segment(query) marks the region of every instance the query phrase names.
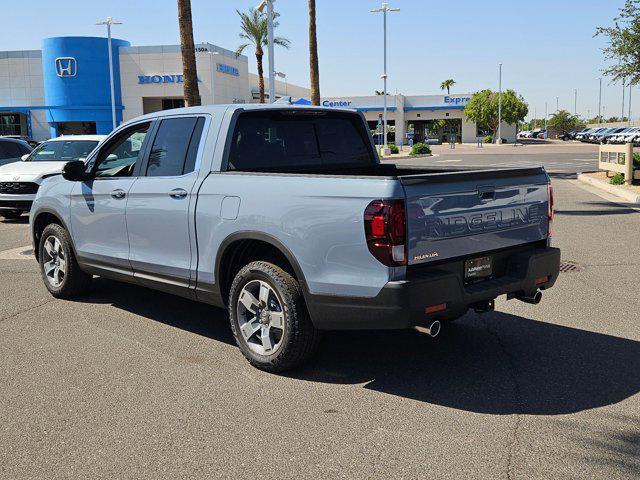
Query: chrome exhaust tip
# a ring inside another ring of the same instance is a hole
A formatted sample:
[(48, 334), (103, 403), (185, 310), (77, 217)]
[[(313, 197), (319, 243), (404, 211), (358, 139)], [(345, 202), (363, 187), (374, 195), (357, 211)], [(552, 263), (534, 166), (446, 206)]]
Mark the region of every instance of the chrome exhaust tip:
[(533, 304), (539, 304), (542, 298), (542, 292), (538, 289), (533, 296), (520, 295), (516, 297), (517, 299), (526, 303)]
[(437, 320), (433, 320), (427, 327), (424, 327), (425, 332), (430, 336), (434, 338), (438, 336), (441, 330), (441, 322)]

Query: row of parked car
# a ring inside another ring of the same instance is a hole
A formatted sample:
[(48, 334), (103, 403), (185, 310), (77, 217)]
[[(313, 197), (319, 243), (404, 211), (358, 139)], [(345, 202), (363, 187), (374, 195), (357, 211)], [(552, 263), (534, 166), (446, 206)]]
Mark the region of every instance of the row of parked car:
[(519, 138), (532, 138), (545, 139), (547, 134), (546, 130), (544, 129), (536, 129), (532, 130), (527, 130), (519, 132), (518, 135)]
[(569, 132), (558, 137), (564, 140), (575, 140), (588, 143), (604, 143), (617, 144), (632, 143), (635, 145), (640, 145), (640, 127), (598, 127), (594, 128), (586, 128), (582, 130)]

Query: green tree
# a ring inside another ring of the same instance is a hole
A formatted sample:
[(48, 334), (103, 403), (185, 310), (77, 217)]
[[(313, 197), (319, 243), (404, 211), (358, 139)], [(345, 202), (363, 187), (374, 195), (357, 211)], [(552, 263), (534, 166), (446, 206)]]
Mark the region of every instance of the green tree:
[[(465, 115), (467, 119), (476, 123), (478, 127), (490, 130), (495, 140), (498, 128), (498, 110), (499, 96), (497, 92), (486, 89), (481, 91), (474, 93), (465, 108)], [(528, 112), (528, 106), (521, 95), (510, 89), (502, 93), (502, 123), (515, 124), (524, 120)]]
[(604, 74), (611, 77), (613, 81), (628, 80), (631, 84), (636, 85), (640, 82), (640, 0), (626, 0), (624, 6), (620, 8), (618, 16), (613, 19), (615, 26), (603, 27), (597, 27), (595, 36), (601, 35), (607, 37), (608, 44), (603, 50), (605, 58), (613, 63), (603, 70)]
[(450, 88), (454, 86), (456, 82), (452, 79), (447, 79), (441, 83), (440, 88), (442, 90), (447, 90), (447, 94), (450, 94)]
[[(241, 19), (241, 32), (238, 36), (247, 42), (240, 45), (236, 50), (236, 57), (240, 55), (247, 47), (252, 46), (255, 48), (255, 55), (257, 63), (260, 103), (265, 103), (263, 68), (263, 60), (264, 52), (263, 47), (266, 47), (268, 42), (267, 25), (267, 19), (266, 15), (261, 15), (257, 9), (252, 9), (247, 13), (236, 10)], [(278, 45), (288, 49), (290, 46), (290, 41), (282, 37), (274, 37), (273, 41), (274, 45)], [(273, 27), (277, 29), (278, 23), (275, 19), (280, 15), (274, 12), (274, 18)]]
[(560, 110), (552, 115), (548, 122), (548, 126), (553, 129), (557, 132), (561, 133), (565, 133), (576, 129), (582, 123), (578, 116), (573, 115), (569, 112), (565, 110)]

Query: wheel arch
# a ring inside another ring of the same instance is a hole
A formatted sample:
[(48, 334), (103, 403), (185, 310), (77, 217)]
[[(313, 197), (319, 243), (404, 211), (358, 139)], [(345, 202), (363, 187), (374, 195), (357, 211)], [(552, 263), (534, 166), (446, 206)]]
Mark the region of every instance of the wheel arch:
[(75, 246), (70, 230), (65, 222), (58, 213), (50, 209), (41, 209), (36, 213), (31, 222), (32, 225), (31, 232), (33, 248), (35, 259), (39, 261), (39, 247), (40, 237), (47, 225), (54, 223), (59, 225), (65, 229), (69, 234), (73, 251), (77, 258)]
[[(230, 287), (236, 272), (233, 272), (236, 266), (243, 267), (238, 263), (242, 263), (243, 247), (248, 246), (267, 245), (272, 249), (271, 253), (278, 252), (287, 263), (291, 270), (290, 272), (300, 283), (305, 301), (309, 293), (307, 283), (303, 271), (293, 253), (279, 240), (273, 236), (262, 232), (250, 231), (243, 231), (234, 233), (225, 238), (221, 244), (216, 257), (215, 266), (215, 282), (218, 287), (222, 301), (226, 304)], [(287, 265), (278, 265), (287, 270)], [(227, 271), (229, 268), (231, 268), (231, 272)], [(234, 264), (236, 258), (238, 262)], [(250, 254), (247, 258), (251, 258)]]

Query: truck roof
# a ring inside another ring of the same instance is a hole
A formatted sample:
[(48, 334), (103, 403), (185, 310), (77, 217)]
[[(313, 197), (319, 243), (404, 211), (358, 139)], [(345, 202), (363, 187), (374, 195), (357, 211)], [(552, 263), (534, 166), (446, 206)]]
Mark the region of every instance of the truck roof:
[(193, 107), (186, 107), (154, 112), (137, 117), (126, 123), (143, 119), (151, 119), (173, 115), (198, 114), (223, 114), (228, 110), (236, 111), (237, 110), (249, 111), (270, 110), (322, 110), (334, 112), (339, 111), (353, 113), (355, 109), (302, 105), (292, 104), (285, 101), (265, 104), (256, 103), (234, 104), (225, 104), (205, 105)]

